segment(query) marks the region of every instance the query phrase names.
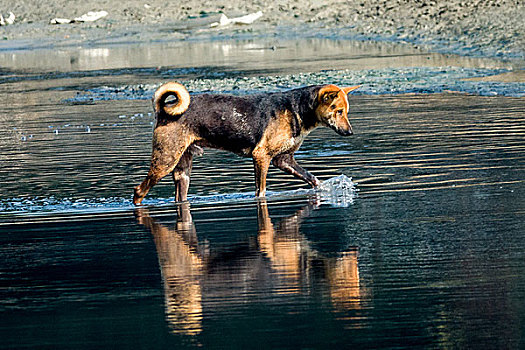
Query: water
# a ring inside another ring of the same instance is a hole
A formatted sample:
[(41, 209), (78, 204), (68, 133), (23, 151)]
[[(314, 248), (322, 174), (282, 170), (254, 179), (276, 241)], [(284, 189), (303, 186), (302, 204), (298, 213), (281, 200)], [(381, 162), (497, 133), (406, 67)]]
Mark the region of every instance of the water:
[[(372, 45), (333, 41), (283, 42), (280, 57), (267, 50), (253, 52), (252, 48), (271, 44), (239, 41), (210, 47), (196, 45), (193, 54), (185, 44), (110, 48), (91, 60), (69, 58), (85, 53), (81, 50), (47, 53), (39, 66), (34, 51), (13, 53), (17, 58), (2, 65), (0, 80), (0, 152), (2, 185), (0, 189), (0, 337), (4, 348), (251, 348), (258, 345), (268, 348), (326, 347), (343, 348), (523, 348), (525, 287), (524, 172), (525, 106), (520, 83), (498, 83), (496, 95), (482, 93), (493, 88), (483, 82), (464, 83), (464, 78), (515, 71), (515, 67), (497, 61), (433, 55), (386, 43)], [(354, 137), (344, 138), (325, 128), (314, 131), (296, 154), (297, 161), (324, 181), (318, 192), (276, 169), (270, 170), (267, 200), (254, 200), (252, 161), (211, 149), (195, 160), (188, 205), (173, 204), (173, 184), (167, 178), (153, 189), (139, 210), (131, 205), (132, 189), (147, 173), (153, 118), (148, 95), (160, 81), (176, 79), (195, 84), (206, 80), (208, 89), (252, 93), (256, 84), (261, 90), (282, 89), (319, 81), (325, 76), (332, 83), (350, 83), (359, 75), (378, 85), (377, 93), (370, 93), (370, 86), (350, 98)], [(459, 93), (442, 93), (442, 87), (431, 91), (388, 90), (403, 79), (424, 89), (445, 82), (456, 87)], [(191, 52), (171, 65), (162, 52)], [(229, 46), (228, 56), (217, 54)]]

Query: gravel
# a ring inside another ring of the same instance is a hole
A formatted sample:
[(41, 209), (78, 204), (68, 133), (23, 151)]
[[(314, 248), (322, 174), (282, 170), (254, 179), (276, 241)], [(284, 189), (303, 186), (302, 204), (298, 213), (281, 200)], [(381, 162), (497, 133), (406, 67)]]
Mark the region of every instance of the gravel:
[[(508, 59), (525, 59), (525, 7), (523, 1), (491, 0), (462, 1), (458, 0), (440, 1), (428, 0), (369, 0), (347, 1), (334, 0), (326, 1), (298, 0), (276, 1), (260, 0), (197, 1), (169, 2), (157, 0), (104, 1), (86, 0), (80, 2), (65, 0), (2, 0), (0, 11), (5, 17), (10, 11), (16, 15), (15, 24), (0, 28), (0, 49), (21, 48), (16, 44), (22, 41), (44, 43), (49, 46), (72, 45), (113, 41), (122, 41), (124, 36), (128, 41), (178, 40), (206, 33), (210, 35), (279, 35), (288, 29), (301, 28), (298, 33), (306, 34), (330, 35), (378, 40), (404, 41), (427, 46), (434, 51), (474, 56), (497, 57)], [(209, 29), (209, 24), (222, 13), (231, 17), (259, 11), (265, 13), (256, 25), (241, 30), (234, 28)], [(108, 10), (108, 16), (96, 22), (59, 25), (48, 24), (52, 18), (75, 18), (88, 11)]]

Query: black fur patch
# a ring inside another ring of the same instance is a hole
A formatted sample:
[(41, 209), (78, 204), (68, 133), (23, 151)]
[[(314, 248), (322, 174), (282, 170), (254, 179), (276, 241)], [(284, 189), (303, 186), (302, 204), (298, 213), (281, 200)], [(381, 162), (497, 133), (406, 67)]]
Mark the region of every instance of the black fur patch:
[(321, 86), (309, 86), (284, 92), (243, 96), (238, 96), (222, 94), (211, 94), (193, 95), (188, 109), (178, 120), (171, 120), (162, 115), (158, 115), (160, 125), (174, 122), (186, 124), (192, 130), (206, 141), (199, 143), (204, 146), (224, 149), (242, 155), (249, 155), (260, 140), (271, 119), (277, 117), (275, 113), (289, 111), (294, 117), (292, 128), (294, 136), (298, 136), (303, 128), (308, 129), (317, 124), (315, 110), (318, 105), (317, 96)]

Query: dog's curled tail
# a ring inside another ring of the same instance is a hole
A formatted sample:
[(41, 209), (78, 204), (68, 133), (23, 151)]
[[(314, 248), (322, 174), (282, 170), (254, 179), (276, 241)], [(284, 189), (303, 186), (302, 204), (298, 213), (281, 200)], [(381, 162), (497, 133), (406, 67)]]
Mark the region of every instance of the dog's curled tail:
[[(168, 82), (157, 89), (153, 98), (153, 104), (155, 111), (158, 116), (164, 113), (169, 116), (174, 117), (181, 115), (188, 109), (190, 102), (190, 95), (184, 86), (175, 82)], [(170, 96), (176, 97), (175, 101), (166, 103), (166, 99)]]

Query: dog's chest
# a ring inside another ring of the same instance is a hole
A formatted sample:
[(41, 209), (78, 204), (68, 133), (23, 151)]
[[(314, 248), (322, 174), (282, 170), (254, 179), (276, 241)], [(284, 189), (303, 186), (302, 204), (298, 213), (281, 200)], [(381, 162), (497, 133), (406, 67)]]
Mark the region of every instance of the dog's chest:
[(298, 135), (293, 126), (294, 115), (289, 111), (284, 111), (277, 114), (277, 117), (271, 120), (268, 124), (260, 144), (258, 146), (263, 149), (265, 153), (273, 157), (279, 154), (285, 153), (294, 152), (298, 149), (309, 132), (302, 130)]
[(285, 153), (293, 150), (294, 151), (298, 149), (301, 145), (304, 140), (306, 135), (302, 134), (300, 135), (295, 137), (291, 137), (283, 142), (283, 143), (279, 150), (280, 152), (278, 153)]

